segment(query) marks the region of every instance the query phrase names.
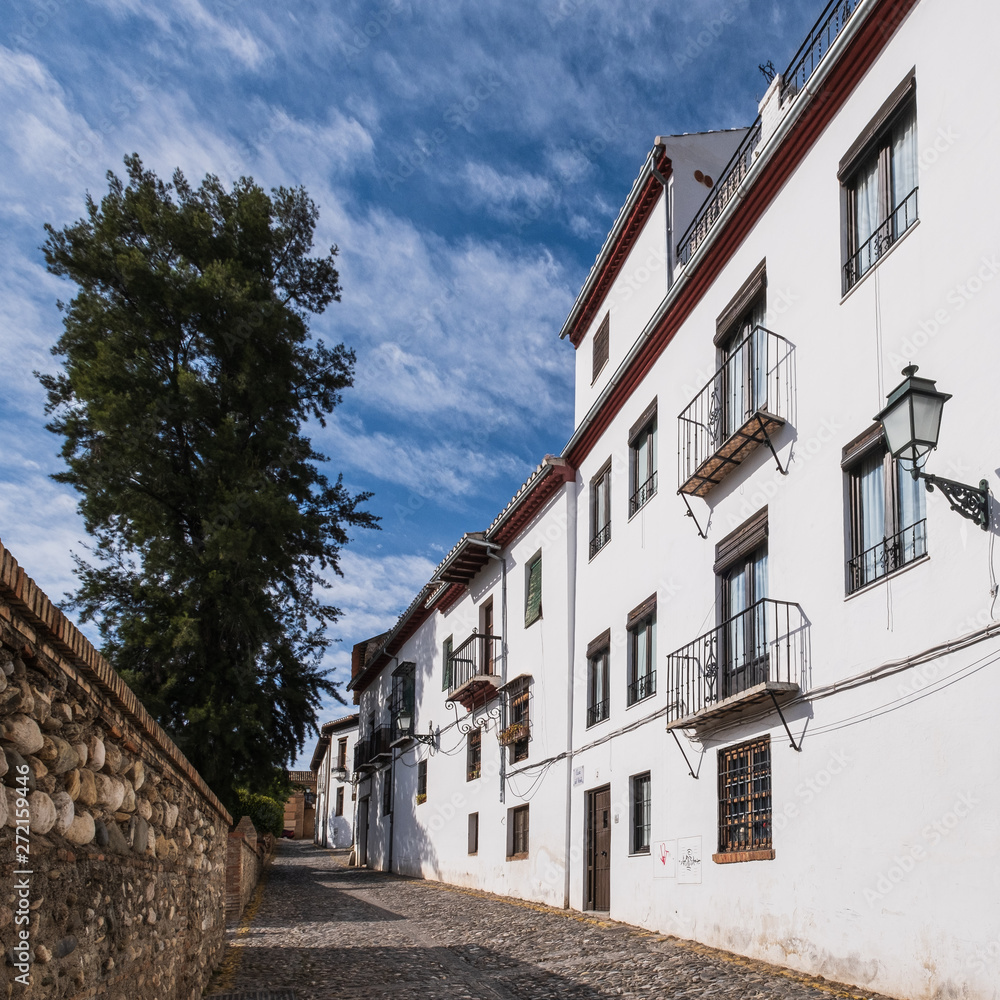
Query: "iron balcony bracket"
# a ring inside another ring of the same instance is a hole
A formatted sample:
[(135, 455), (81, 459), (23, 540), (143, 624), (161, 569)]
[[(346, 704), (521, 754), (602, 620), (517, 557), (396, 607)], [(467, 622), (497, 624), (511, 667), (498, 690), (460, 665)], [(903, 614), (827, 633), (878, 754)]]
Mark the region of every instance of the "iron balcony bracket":
[(797, 744), (791, 732), (779, 705), (776, 697), (774, 691), (769, 691), (770, 696), (773, 703), (774, 707), (780, 718), (790, 741), (790, 747), (801, 753), (801, 744)]
[(987, 480), (981, 480), (978, 488), (947, 479), (920, 472), (914, 477), (925, 480), (927, 492), (932, 492), (935, 487), (941, 490), (953, 510), (977, 524), (986, 532), (989, 528), (989, 484)]
[(678, 491), (684, 501), (687, 508), (686, 516), (691, 517), (695, 524), (699, 534), (703, 539), (707, 539), (707, 533), (703, 531), (692, 509), (685, 493)]
[(760, 429), (763, 435), (764, 439), (776, 462), (777, 469), (783, 476), (788, 474), (787, 468), (783, 467), (767, 430), (765, 421), (759, 412), (757, 416)]
[(677, 745), (683, 757), (688, 768), (689, 775), (693, 778), (697, 780), (698, 776), (694, 771), (682, 746), (675, 730), (670, 730)]

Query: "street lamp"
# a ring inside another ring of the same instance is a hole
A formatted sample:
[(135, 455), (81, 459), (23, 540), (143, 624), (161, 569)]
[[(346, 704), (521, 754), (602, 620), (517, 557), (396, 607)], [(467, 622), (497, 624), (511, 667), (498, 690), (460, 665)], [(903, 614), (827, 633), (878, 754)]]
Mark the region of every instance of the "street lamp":
[(412, 731), (413, 725), (413, 715), (412, 710), (407, 709), (403, 709), (396, 715), (396, 722), (397, 730), (400, 734), (400, 740), (408, 739), (412, 739), (418, 742), (433, 745), (435, 744), (436, 739), (433, 733), (425, 735), (417, 734)]
[(925, 473), (923, 469), (930, 452), (937, 447), (943, 406), (952, 396), (936, 390), (934, 380), (916, 377), (917, 366), (911, 365), (901, 371), (905, 380), (888, 395), (886, 405), (875, 418), (882, 424), (888, 450), (905, 471), (909, 471), (914, 479), (924, 479), (928, 492), (938, 487), (948, 500), (952, 509), (978, 524), (985, 532), (989, 526), (988, 480), (981, 480), (978, 488)]

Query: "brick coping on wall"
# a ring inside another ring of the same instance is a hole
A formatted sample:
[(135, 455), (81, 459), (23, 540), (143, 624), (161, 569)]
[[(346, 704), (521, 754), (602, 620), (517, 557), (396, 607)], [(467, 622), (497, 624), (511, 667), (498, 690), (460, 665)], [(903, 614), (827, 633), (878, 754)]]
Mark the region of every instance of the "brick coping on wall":
[(55, 659), (70, 665), (98, 687), (122, 711), (133, 721), (137, 729), (166, 756), (231, 827), (232, 817), (201, 776), (109, 663), (51, 601), (24, 571), (0, 540), (0, 595), (16, 608), (28, 623), (44, 633), (37, 638), (48, 640), (56, 653)]

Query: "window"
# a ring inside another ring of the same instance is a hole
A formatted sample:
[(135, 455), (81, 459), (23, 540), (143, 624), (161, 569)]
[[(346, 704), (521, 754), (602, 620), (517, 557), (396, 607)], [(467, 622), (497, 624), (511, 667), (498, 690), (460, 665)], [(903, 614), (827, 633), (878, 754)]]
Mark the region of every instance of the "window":
[(591, 559), (610, 540), (611, 534), (610, 494), (611, 480), (611, 459), (605, 465), (591, 483), (591, 512), (590, 555)]
[(417, 766), (417, 787), (416, 800), (418, 804), (425, 802), (427, 798), (427, 760), (420, 760)]
[(598, 375), (608, 361), (609, 355), (609, 314), (604, 319), (595, 335), (593, 343), (593, 356), (592, 383), (596, 380)]
[(656, 693), (655, 650), (656, 594), (654, 594), (631, 612), (627, 621), (629, 660), (629, 667), (627, 697), (627, 705), (631, 705)]
[(631, 853), (636, 854), (650, 852), (651, 806), (651, 789), (650, 772), (631, 777), (632, 815), (631, 844)]
[(843, 186), (846, 223), (846, 260), (843, 271), (843, 292), (848, 291), (917, 220), (918, 175), (916, 129), (915, 80), (912, 71), (881, 109), (842, 161), (839, 176)]
[(529, 805), (524, 805), (508, 810), (508, 860), (527, 858), (529, 849)]
[(382, 799), (382, 816), (387, 815), (391, 812), (392, 806), (392, 768), (389, 767), (383, 770)]
[(345, 737), (338, 740), (338, 759), (337, 768), (346, 770), (347, 764), (347, 751), (348, 739)]
[(631, 518), (657, 492), (656, 437), (656, 400), (654, 400), (631, 429), (629, 435), (630, 463), (630, 484), (629, 517)]
[(467, 746), (467, 781), (471, 781), (477, 779), (481, 776), (481, 741), (482, 733), (478, 727), (469, 732)]
[(592, 726), (608, 718), (609, 714), (609, 670), (610, 648), (610, 628), (588, 645), (587, 655), (588, 661), (588, 682), (587, 727)]
[(452, 664), (451, 659), (454, 647), (454, 641), (453, 636), (450, 636), (444, 640), (442, 652), (442, 690), (448, 691), (451, 686), (452, 672)]
[(874, 427), (845, 448), (845, 472), (848, 479), (850, 556), (847, 563), (847, 592), (852, 593), (880, 579), (926, 554), (926, 496), (920, 482), (913, 479), (887, 451), (880, 427)]
[(718, 751), (719, 837), (719, 854), (713, 857), (716, 862), (773, 859), (771, 832), (771, 777), (769, 736)]
[(768, 627), (768, 510), (764, 507), (717, 545), (715, 569), (720, 583), (720, 617), (719, 663), (716, 676), (708, 681), (717, 685), (712, 691), (713, 699), (724, 699), (743, 692), (767, 680), (769, 676), (769, 642), (773, 637)]
[(477, 811), (468, 815), (468, 855), (474, 855), (478, 853), (479, 827), (479, 815)]
[(335, 815), (338, 816), (342, 816), (344, 811), (344, 790), (343, 786), (338, 787), (336, 792)]
[(526, 569), (525, 627), (529, 626), (542, 617), (542, 570), (541, 553), (537, 553), (529, 562)]
[(738, 297), (739, 302), (724, 315), (725, 325), (715, 339), (721, 353), (720, 375), (717, 379), (718, 400), (712, 402), (721, 404), (721, 410), (709, 414), (714, 451), (736, 434), (753, 415), (767, 408), (768, 366), (768, 337), (764, 325), (766, 313), (766, 277), (762, 265), (751, 277), (752, 284), (749, 291)]
[[(494, 605), (491, 597), (481, 608), (481, 633), (488, 638), (494, 636)], [(495, 643), (486, 638), (483, 645), (484, 672), (491, 675), (495, 673)]]
[(530, 679), (525, 676), (514, 680), (507, 686), (508, 708), (507, 725), (502, 734), (502, 742), (509, 747), (509, 761), (515, 763), (527, 759), (529, 753), (530, 731), (529, 706), (530, 702)]
[(404, 662), (393, 671), (391, 679), (390, 712), (392, 742), (412, 735), (414, 724), (415, 680), (415, 662)]

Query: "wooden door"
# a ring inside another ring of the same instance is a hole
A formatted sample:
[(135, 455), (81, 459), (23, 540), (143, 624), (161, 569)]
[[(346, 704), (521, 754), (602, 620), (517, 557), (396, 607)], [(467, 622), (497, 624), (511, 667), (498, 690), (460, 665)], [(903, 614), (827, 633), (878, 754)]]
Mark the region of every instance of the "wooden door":
[(610, 909), (611, 814), (610, 803), (610, 785), (587, 793), (587, 852), (588, 862), (587, 909), (606, 911)]

